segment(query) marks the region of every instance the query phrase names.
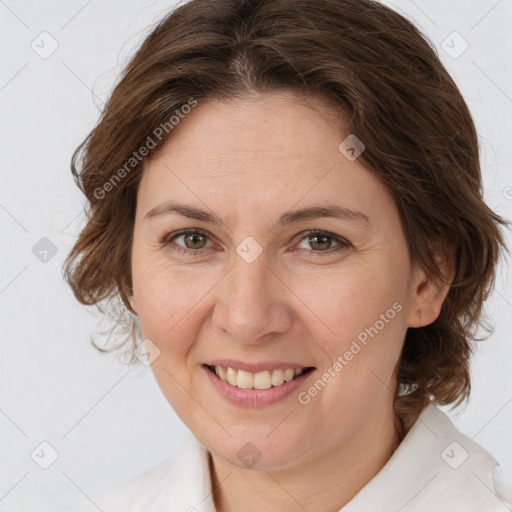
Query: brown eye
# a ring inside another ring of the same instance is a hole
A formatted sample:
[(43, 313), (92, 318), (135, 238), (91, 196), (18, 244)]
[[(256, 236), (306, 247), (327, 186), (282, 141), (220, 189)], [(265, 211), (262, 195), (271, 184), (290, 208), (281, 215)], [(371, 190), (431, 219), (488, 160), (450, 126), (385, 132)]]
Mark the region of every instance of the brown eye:
[(183, 236), (186, 248), (193, 249), (202, 249), (206, 245), (207, 241), (205, 236), (199, 233), (191, 233), (187, 234), (180, 235), (178, 236)]
[(329, 249), (331, 245), (332, 241), (332, 237), (327, 236), (323, 235), (312, 235), (314, 236), (309, 236), (310, 241), (313, 241), (310, 243), (313, 249)]
[[(302, 247), (302, 248), (316, 253), (329, 252), (330, 253), (339, 251), (350, 246), (348, 242), (341, 238), (328, 232), (318, 230), (309, 232), (302, 238), (301, 243), (306, 239), (308, 247)], [(333, 246), (333, 242), (335, 242), (335, 251), (329, 251)]]
[[(206, 245), (210, 239), (206, 233), (195, 229), (189, 229), (177, 233), (163, 236), (160, 240), (161, 245), (175, 251), (192, 254), (200, 253), (203, 249), (207, 250)], [(175, 241), (183, 238), (183, 242), (179, 243)]]
[[(198, 229), (189, 229), (178, 232), (165, 235), (159, 240), (162, 247), (167, 247), (171, 250), (191, 255), (201, 254), (203, 250), (207, 250), (211, 247), (207, 246), (210, 236)], [(307, 247), (301, 247), (311, 254), (320, 255), (324, 253), (330, 254), (341, 251), (351, 246), (349, 242), (342, 238), (329, 232), (315, 230), (306, 233), (302, 238), (300, 244), (307, 239)], [(184, 239), (180, 244), (175, 241), (180, 239)], [(333, 248), (333, 243), (335, 243), (334, 250), (329, 250)]]

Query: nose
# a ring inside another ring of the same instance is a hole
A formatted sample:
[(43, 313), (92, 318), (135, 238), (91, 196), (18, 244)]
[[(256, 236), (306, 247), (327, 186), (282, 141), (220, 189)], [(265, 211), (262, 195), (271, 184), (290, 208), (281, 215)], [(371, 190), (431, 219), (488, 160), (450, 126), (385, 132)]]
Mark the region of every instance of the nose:
[(291, 313), (287, 298), (292, 293), (270, 266), (268, 260), (262, 255), (255, 260), (249, 263), (236, 254), (232, 268), (219, 289), (212, 320), (215, 327), (221, 330), (235, 341), (244, 344), (259, 344), (268, 341), (278, 334), (286, 332), (291, 327)]

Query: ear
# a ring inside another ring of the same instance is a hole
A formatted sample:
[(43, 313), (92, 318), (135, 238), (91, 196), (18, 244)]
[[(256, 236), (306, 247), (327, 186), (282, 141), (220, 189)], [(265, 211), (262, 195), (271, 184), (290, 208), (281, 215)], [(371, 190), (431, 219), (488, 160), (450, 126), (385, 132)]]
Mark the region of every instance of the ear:
[(132, 296), (130, 296), (128, 297), (130, 305), (133, 311), (136, 315), (138, 315), (138, 311), (136, 301), (134, 297)]
[(407, 322), (408, 327), (420, 327), (428, 325), (434, 322), (438, 317), (455, 275), (455, 257), (456, 243), (446, 241), (443, 243), (436, 243), (434, 247), (436, 261), (447, 283), (441, 283), (433, 278), (429, 278), (424, 269), (416, 269), (410, 287), (411, 299)]

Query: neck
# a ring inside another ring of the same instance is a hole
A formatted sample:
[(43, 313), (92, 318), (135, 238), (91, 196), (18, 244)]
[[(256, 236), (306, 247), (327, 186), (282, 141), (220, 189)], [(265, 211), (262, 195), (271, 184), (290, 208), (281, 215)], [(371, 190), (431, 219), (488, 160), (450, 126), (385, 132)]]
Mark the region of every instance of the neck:
[(210, 472), (212, 481), (213, 497), (217, 512), (232, 512), (243, 509), (248, 512), (264, 510), (268, 512), (296, 512), (306, 510), (325, 512), (341, 509), (377, 474), (390, 458), (402, 440), (403, 434), (396, 428), (400, 425), (388, 403), (387, 409), (375, 410), (372, 415), (351, 438), (328, 452), (304, 461), (301, 465), (274, 471), (241, 469), (212, 454), (210, 460)]

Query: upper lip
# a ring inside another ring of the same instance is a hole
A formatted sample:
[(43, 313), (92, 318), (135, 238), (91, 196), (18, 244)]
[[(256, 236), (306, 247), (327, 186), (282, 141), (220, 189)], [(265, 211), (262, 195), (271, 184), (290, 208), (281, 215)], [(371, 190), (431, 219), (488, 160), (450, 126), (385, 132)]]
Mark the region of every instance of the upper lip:
[(309, 368), (313, 366), (309, 365), (305, 365), (300, 363), (279, 361), (272, 361), (257, 363), (252, 363), (229, 359), (217, 359), (209, 361), (203, 364), (214, 366), (230, 367), (234, 369), (239, 369), (254, 373), (256, 373), (267, 370), (271, 371), (275, 369), (286, 369), (290, 368), (294, 369), (299, 368)]

